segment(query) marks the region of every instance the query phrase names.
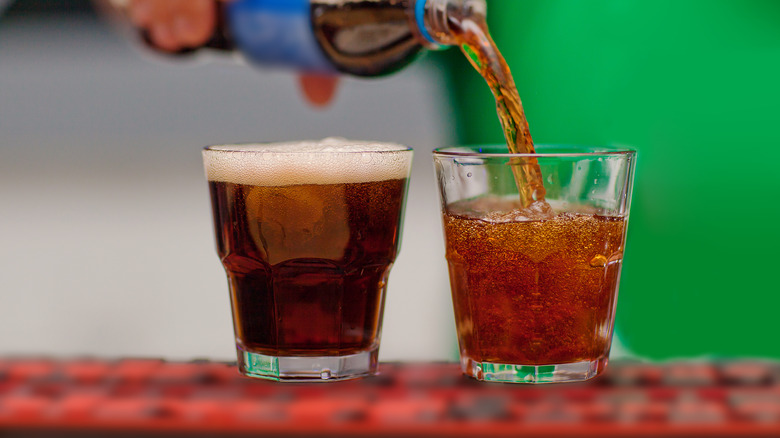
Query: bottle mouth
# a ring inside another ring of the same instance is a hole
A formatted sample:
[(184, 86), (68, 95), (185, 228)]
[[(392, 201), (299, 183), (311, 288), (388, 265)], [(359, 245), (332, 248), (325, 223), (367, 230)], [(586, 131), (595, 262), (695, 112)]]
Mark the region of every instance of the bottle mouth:
[(428, 30), (425, 21), (426, 8), (428, 1), (426, 0), (417, 0), (415, 3), (415, 18), (418, 30), (421, 36), (425, 39), (427, 43), (436, 47), (440, 47), (442, 45), (435, 40)]
[(430, 48), (436, 49), (457, 44), (452, 33), (451, 24), (473, 16), (486, 16), (487, 10), (487, 4), (485, 0), (416, 0), (414, 4), (414, 16), (419, 35)]

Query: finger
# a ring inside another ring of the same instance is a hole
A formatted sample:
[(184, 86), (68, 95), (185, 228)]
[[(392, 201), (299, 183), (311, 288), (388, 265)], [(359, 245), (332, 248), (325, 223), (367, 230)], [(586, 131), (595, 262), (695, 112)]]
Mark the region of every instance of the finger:
[(173, 23), (171, 25), (171, 29), (177, 42), (184, 46), (188, 46), (190, 47), (199, 45), (204, 42), (203, 37), (204, 32), (198, 28), (198, 23), (191, 17), (178, 16), (173, 19)]
[(214, 9), (214, 4), (213, 0), (185, 0), (188, 4), (190, 9), (193, 13), (202, 14), (207, 13)]
[(316, 107), (323, 107), (328, 105), (333, 99), (337, 88), (338, 80), (336, 76), (312, 73), (305, 73), (300, 76), (299, 81), (305, 97), (309, 103)]
[(149, 35), (152, 42), (155, 46), (157, 48), (164, 51), (175, 52), (181, 49), (181, 45), (177, 40), (171, 28), (165, 23), (154, 23), (149, 30)]
[(152, 0), (131, 0), (128, 8), (128, 12), (130, 20), (135, 26), (142, 27), (148, 26), (152, 20), (154, 12), (154, 5), (152, 4)]
[(172, 25), (175, 36), (181, 44), (192, 47), (200, 45), (208, 41), (216, 27), (216, 9), (213, 3), (209, 1), (203, 3), (199, 5), (193, 0), (192, 7), (185, 13), (180, 14), (175, 17)]

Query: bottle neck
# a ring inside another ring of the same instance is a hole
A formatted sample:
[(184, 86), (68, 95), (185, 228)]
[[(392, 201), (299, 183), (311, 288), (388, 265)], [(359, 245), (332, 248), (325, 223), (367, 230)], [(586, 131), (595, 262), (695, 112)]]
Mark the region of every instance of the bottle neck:
[(415, 16), (420, 37), (425, 41), (425, 45), (430, 47), (457, 45), (456, 31), (459, 24), (466, 18), (478, 16), (485, 17), (487, 12), (486, 0), (415, 0)]

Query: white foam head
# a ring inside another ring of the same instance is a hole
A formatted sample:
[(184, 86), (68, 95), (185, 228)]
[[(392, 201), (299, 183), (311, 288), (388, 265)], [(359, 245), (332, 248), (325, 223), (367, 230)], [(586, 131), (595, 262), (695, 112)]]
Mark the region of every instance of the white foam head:
[(211, 146), (202, 151), (207, 180), (211, 181), (260, 186), (281, 186), (307, 184), (332, 184), (369, 182), (408, 178), (413, 154), (409, 148), (398, 144), (354, 141), (338, 138), (329, 138), (324, 140), (281, 143)]

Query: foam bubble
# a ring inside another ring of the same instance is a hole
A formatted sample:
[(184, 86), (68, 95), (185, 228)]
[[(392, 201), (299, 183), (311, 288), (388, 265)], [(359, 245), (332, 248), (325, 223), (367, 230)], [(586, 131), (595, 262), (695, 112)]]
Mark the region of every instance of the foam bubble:
[(204, 164), (207, 180), (212, 181), (261, 186), (280, 186), (306, 184), (330, 184), (371, 182), (407, 178), (410, 169), (412, 154), (409, 148), (398, 144), (354, 141), (338, 138), (328, 138), (323, 140), (281, 143), (210, 146), (203, 151)]

